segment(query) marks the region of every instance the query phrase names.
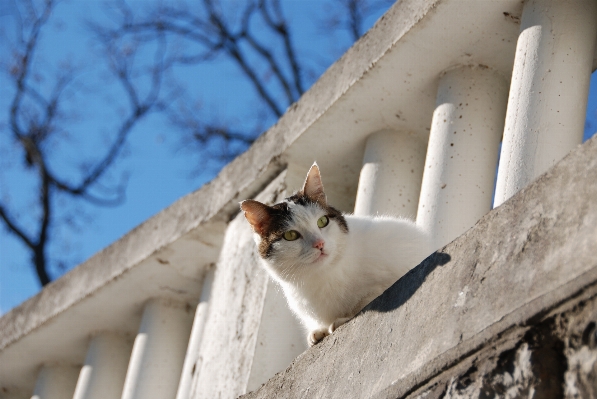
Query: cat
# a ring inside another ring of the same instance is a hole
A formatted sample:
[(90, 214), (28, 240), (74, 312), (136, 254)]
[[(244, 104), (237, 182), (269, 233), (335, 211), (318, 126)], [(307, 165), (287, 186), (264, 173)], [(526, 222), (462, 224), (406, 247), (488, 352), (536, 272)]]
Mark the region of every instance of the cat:
[(308, 173), (302, 189), (278, 204), (269, 206), (254, 200), (244, 200), (240, 205), (255, 234), (255, 240), (264, 265), (271, 276), (282, 288), (290, 307), (308, 330), (307, 342), (313, 346), (357, 314), (360, 310), (433, 252), (430, 235), (410, 220), (386, 216), (357, 216), (343, 213), (328, 205), (318, 165), (314, 163)]

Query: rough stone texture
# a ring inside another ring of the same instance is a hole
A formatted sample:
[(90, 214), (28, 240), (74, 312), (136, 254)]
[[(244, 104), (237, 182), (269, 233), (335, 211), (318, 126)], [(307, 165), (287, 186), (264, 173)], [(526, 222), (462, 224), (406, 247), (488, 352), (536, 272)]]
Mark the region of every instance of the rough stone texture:
[(564, 398), (568, 399), (597, 397), (597, 349), (595, 343), (595, 320), (597, 320), (597, 291), (593, 285), (581, 295), (571, 298), (553, 312), (538, 318), (527, 325), (515, 326), (494, 341), (436, 377), (408, 397), (413, 399), (424, 398), (432, 399), (439, 398), (516, 398), (520, 397), (551, 398)]
[(597, 278), (597, 170), (597, 138), (577, 149), (531, 185), (480, 220), (473, 228), (419, 265), (369, 305), (356, 317), (318, 345), (304, 353), (285, 371), (276, 375), (257, 391), (243, 397), (250, 398), (309, 398), (495, 397), (563, 397), (592, 397), (595, 393), (595, 337)]

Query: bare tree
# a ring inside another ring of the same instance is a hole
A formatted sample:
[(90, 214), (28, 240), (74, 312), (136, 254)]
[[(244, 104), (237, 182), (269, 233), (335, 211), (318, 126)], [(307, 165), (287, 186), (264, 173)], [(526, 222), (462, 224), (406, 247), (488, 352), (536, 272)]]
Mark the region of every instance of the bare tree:
[[(267, 126), (281, 116), (290, 105), (297, 101), (318, 74), (298, 53), (290, 22), (284, 14), (282, 0), (249, 0), (241, 2), (221, 2), (217, 0), (202, 0), (198, 2), (163, 2), (144, 10), (130, 8), (125, 0), (117, 0), (108, 7), (111, 22), (102, 24), (90, 22), (88, 26), (103, 53), (103, 57), (128, 103), (116, 128), (112, 128), (110, 139), (101, 155), (89, 160), (76, 176), (54, 165), (59, 146), (52, 144), (66, 139), (64, 124), (68, 116), (69, 91), (76, 91), (79, 78), (74, 68), (64, 67), (52, 80), (52, 91), (42, 90), (36, 77), (41, 65), (34, 62), (42, 33), (54, 12), (55, 0), (22, 0), (20, 4), (20, 35), (12, 49), (13, 59), (7, 69), (14, 87), (6, 131), (19, 149), (23, 169), (29, 172), (36, 188), (33, 192), (34, 212), (28, 212), (28, 224), (19, 215), (18, 206), (0, 197), (0, 221), (28, 250), (42, 286), (51, 281), (50, 264), (57, 261), (57, 255), (50, 251), (58, 210), (72, 219), (76, 218), (73, 212), (58, 204), (57, 198), (68, 198), (70, 203), (89, 203), (102, 206), (114, 205), (123, 202), (126, 181), (111, 174), (129, 136), (136, 126), (152, 112), (165, 112), (171, 123), (192, 148), (207, 160), (228, 161), (246, 149)], [(171, 71), (178, 67), (195, 66), (222, 58), (236, 66), (259, 100), (250, 107), (255, 114), (253, 127), (236, 128), (228, 121), (223, 123), (200, 113), (192, 105), (198, 97), (173, 78)], [(349, 31), (352, 41), (362, 34), (364, 19), (389, 0), (334, 0), (338, 6), (328, 24), (336, 29)], [(217, 152), (210, 150), (219, 145)]]
[(148, 94), (141, 98), (131, 75), (132, 50), (113, 47), (108, 41), (102, 42), (110, 67), (127, 94), (129, 103), (128, 111), (120, 123), (112, 141), (102, 155), (81, 171), (76, 179), (68, 177), (52, 165), (54, 147), (47, 144), (51, 140), (60, 140), (60, 126), (65, 117), (62, 111), (66, 92), (76, 79), (73, 68), (64, 68), (55, 78), (49, 95), (42, 93), (35, 78), (34, 61), (42, 32), (51, 16), (55, 6), (55, 1), (46, 0), (41, 7), (31, 2), (22, 2), (20, 12), (21, 31), (13, 50), (13, 59), (8, 71), (14, 86), (14, 93), (9, 110), (9, 132), (20, 149), (24, 168), (34, 170), (37, 189), (35, 195), (35, 209), (27, 214), (37, 214), (34, 229), (29, 229), (16, 216), (19, 211), (0, 199), (0, 219), (8, 230), (23, 243), (30, 252), (32, 261), (41, 285), (47, 285), (52, 279), (49, 270), (50, 262), (48, 252), (55, 220), (57, 195), (66, 195), (75, 201), (84, 201), (106, 206), (121, 203), (124, 197), (124, 185), (122, 181), (117, 184), (101, 181), (117, 158), (128, 136), (138, 122), (150, 112), (163, 107), (160, 96), (164, 67), (162, 63), (163, 50), (159, 47), (156, 51)]
[[(265, 107), (270, 117), (278, 118), (285, 112), (286, 108), (298, 99), (305, 89), (302, 71), (289, 28), (278, 0), (254, 0), (224, 4), (214, 0), (203, 0), (200, 4), (168, 3), (161, 4), (140, 19), (123, 1), (119, 3), (120, 19), (121, 23), (111, 28), (95, 28), (115, 40), (127, 40), (146, 45), (160, 41), (169, 48), (167, 60), (168, 65), (194, 65), (210, 61), (223, 56), (236, 65), (255, 91), (261, 103), (253, 108)], [(209, 143), (218, 142), (222, 144), (221, 151), (209, 154), (221, 161), (228, 161), (246, 149), (264, 129), (263, 124), (257, 123), (251, 131), (244, 131), (232, 128), (228, 123), (215, 122), (198, 114), (189, 104), (196, 102), (191, 94), (185, 93), (185, 99), (169, 109), (170, 121), (186, 136), (185, 145), (192, 141), (196, 149), (206, 147)]]
[(328, 4), (327, 11), (322, 19), (322, 25), (324, 29), (334, 31), (343, 30), (348, 33), (352, 41), (358, 40), (365, 32), (365, 22), (368, 17), (377, 13), (381, 10), (387, 10), (396, 0), (337, 0), (333, 3)]
[[(203, 0), (199, 3), (162, 3), (142, 17), (137, 15), (121, 1), (122, 23), (110, 30), (110, 35), (115, 38), (127, 38), (139, 43), (147, 43), (160, 39), (177, 48), (170, 56), (169, 63), (191, 65), (212, 61), (218, 57), (225, 57), (237, 67), (251, 85), (261, 102), (253, 107), (262, 106), (277, 120), (291, 104), (298, 100), (310, 84), (306, 78), (320, 73), (314, 73), (298, 55), (290, 21), (284, 16), (281, 0), (249, 0), (241, 2), (223, 2), (216, 0)], [(236, 151), (223, 151), (219, 154), (222, 160), (229, 160), (247, 147), (265, 127), (258, 125), (251, 131), (237, 131), (224, 124), (213, 124), (186, 105), (193, 101), (187, 101), (180, 106), (170, 110), (171, 122), (200, 146), (219, 138), (228, 145), (237, 143)], [(335, 0), (330, 3), (333, 10), (329, 12), (323, 24), (335, 30), (347, 30), (350, 35), (349, 41), (355, 41), (363, 34), (365, 21), (370, 16), (388, 7), (394, 1), (388, 0)]]

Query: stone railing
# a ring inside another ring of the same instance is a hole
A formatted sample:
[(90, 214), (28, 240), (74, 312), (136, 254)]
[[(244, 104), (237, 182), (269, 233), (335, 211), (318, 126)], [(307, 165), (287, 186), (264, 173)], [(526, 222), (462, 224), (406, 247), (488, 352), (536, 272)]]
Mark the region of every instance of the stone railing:
[[(259, 387), (306, 349), (305, 337), (278, 290), (259, 266), (250, 230), (238, 211), (239, 200), (256, 197), (266, 202), (274, 202), (298, 188), (314, 159), (320, 165), (330, 204), (358, 214), (390, 213), (410, 217), (433, 232), (438, 249), (469, 229), (494, 206), (503, 203), (581, 143), (590, 75), (596, 64), (594, 59), (597, 30), (597, 2), (593, 0), (468, 0), (402, 0), (393, 6), (286, 114), (245, 153), (229, 164), (210, 184), (180, 200), (70, 272), (0, 319), (0, 398), (145, 398), (233, 398)], [(494, 199), (498, 154), (500, 160)]]
[(597, 136), (578, 148), (501, 206), (489, 212), (472, 228), (421, 263), (368, 305), (354, 318), (256, 390), (245, 395), (243, 399), (288, 399), (292, 398), (461, 399), (497, 398), (585, 399), (597, 397), (597, 242)]

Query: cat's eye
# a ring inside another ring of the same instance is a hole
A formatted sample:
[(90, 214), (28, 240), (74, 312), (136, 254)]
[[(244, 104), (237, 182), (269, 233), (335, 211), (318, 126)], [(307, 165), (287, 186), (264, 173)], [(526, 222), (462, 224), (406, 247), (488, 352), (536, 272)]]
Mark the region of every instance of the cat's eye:
[(299, 238), (300, 236), (300, 235), (297, 231), (293, 230), (289, 230), (284, 233), (283, 238), (288, 241), (293, 241)]
[(322, 216), (322, 217), (318, 219), (317, 224), (319, 228), (322, 228), (327, 226), (329, 222), (329, 218), (326, 216)]

